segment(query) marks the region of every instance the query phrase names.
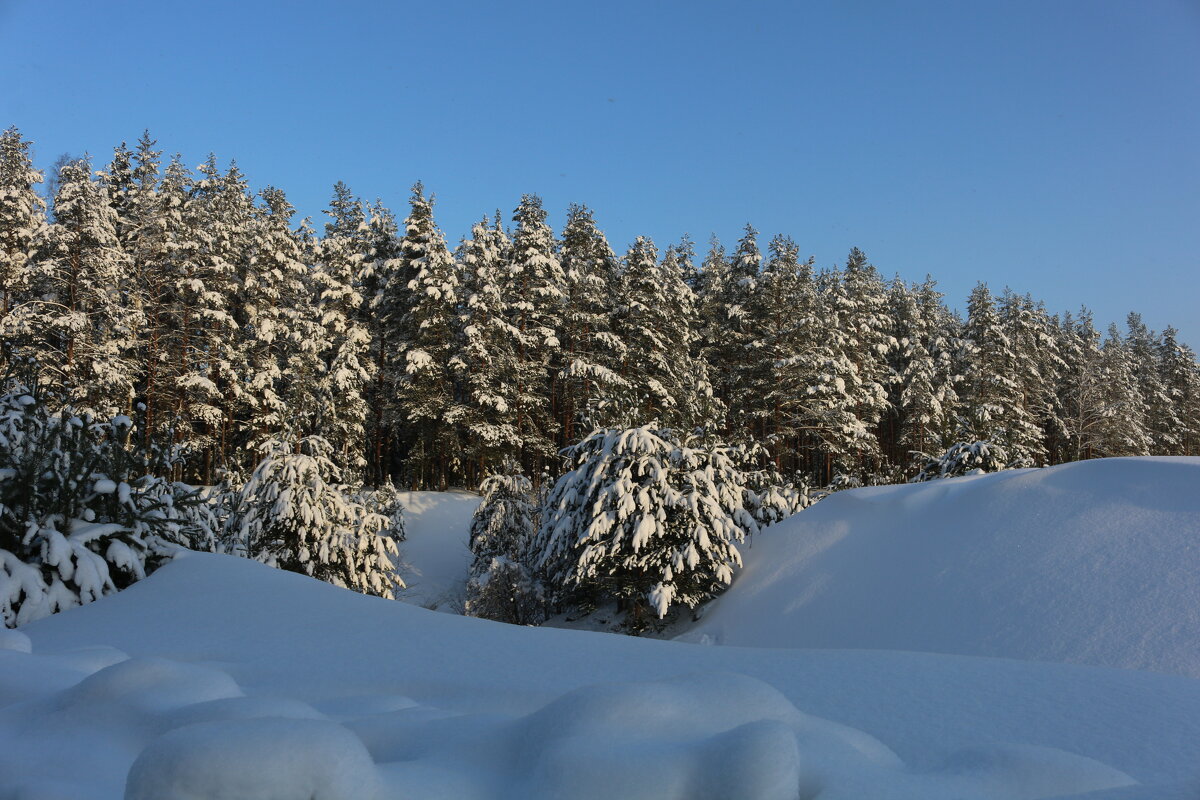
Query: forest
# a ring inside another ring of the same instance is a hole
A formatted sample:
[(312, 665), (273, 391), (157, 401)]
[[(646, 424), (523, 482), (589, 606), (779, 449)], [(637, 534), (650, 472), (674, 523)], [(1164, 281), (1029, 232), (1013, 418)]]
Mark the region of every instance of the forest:
[[(174, 486), (233, 487), (223, 497), (244, 551), (283, 523), (260, 509), (288, 469), (331, 485), (433, 489), (517, 486), (548, 501), (535, 567), (562, 585), (613, 572), (588, 565), (568, 521), (588, 512), (560, 476), (583, 477), (600, 460), (655, 451), (684, 474), (726, 475), (758, 500), (713, 500), (729, 513), (707, 527), (733, 542), (766, 518), (755, 503), (802, 507), (808, 491), (911, 480), (957, 445), (1007, 466), (1041, 466), (1097, 457), (1196, 454), (1200, 445), (1200, 366), (1175, 329), (1150, 330), (1137, 313), (1102, 332), (1088, 309), (1054, 314), (1029, 294), (977, 285), (962, 316), (948, 306), (932, 277), (916, 283), (886, 277), (855, 247), (841, 266), (821, 267), (783, 233), (764, 241), (750, 224), (729, 249), (713, 238), (701, 253), (690, 238), (661, 247), (640, 236), (619, 256), (586, 205), (571, 205), (561, 232), (551, 229), (539, 197), (525, 194), (509, 217), (496, 211), (453, 245), (435, 223), (433, 197), (417, 182), (402, 221), (379, 202), (365, 203), (341, 182), (334, 187), (323, 228), (301, 221), (279, 187), (254, 192), (235, 163), (223, 168), (212, 155), (195, 170), (164, 154), (147, 132), (132, 148), (119, 144), (106, 165), (63, 158), (48, 179), (30, 160), (30, 143), (11, 127), (0, 138), (0, 339), (10, 455), (36, 407), (62, 442), (86, 428), (106, 458), (138, 462), (152, 518), (177, 505), (180, 526), (195, 528), (195, 513)], [(643, 598), (661, 612), (675, 600), (693, 606), (724, 582), (736, 555), (724, 552), (701, 583), (627, 580), (617, 596)], [(388, 530), (387, 503), (367, 501), (323, 506), (344, 530)], [(271, 549), (273, 562), (313, 574), (337, 560), (297, 544)], [(331, 568), (334, 582), (386, 595), (378, 576)], [(0, 534), (0, 552), (31, 548), (18, 518)], [(354, 560), (386, 570), (388, 545), (357, 545)], [(116, 480), (97, 468), (90, 498), (114, 503)], [(6, 463), (5, 492), (23, 468)], [(687, 561), (679, 549), (655, 574)], [(104, 551), (110, 564), (137, 560)], [(75, 508), (64, 519), (97, 519)]]

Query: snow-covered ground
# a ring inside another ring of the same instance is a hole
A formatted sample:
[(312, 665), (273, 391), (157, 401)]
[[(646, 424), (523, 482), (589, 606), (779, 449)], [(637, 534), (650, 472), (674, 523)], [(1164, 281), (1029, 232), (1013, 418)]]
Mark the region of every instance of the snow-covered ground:
[(406, 528), (406, 540), (399, 545), (401, 558), (400, 573), (407, 587), (400, 595), (399, 600), (427, 608), (453, 613), (462, 613), (468, 571), (471, 561), (469, 538), (471, 518), (481, 499), (479, 495), (464, 491), (440, 492), (399, 492)]
[[(790, 798), (1041, 798), (1083, 796), (1097, 800), (1200, 797), (1200, 680), (1194, 677), (1196, 589), (1200, 459), (1105, 462), (840, 494), (757, 536), (738, 581), (689, 634), (721, 647), (502, 625), (364, 596), (229, 556), (189, 554), (114, 597), (0, 635), (0, 800), (247, 798)], [(408, 558), (441, 593), (456, 579), (458, 559), (431, 521), (465, 538), (464, 497), (441, 505), (434, 498), (409, 516)], [(852, 629), (837, 643), (843, 650), (797, 649), (807, 626), (827, 632), (839, 613)], [(1113, 663), (1143, 669), (1115, 669), (1053, 660)]]
[(743, 553), (745, 566), (728, 592), (710, 605), (700, 623), (682, 637), (686, 640), (759, 647), (870, 648), (1068, 662), (1200, 676), (1200, 458), (1135, 458), (1094, 460), (1058, 466), (839, 493), (758, 535)]

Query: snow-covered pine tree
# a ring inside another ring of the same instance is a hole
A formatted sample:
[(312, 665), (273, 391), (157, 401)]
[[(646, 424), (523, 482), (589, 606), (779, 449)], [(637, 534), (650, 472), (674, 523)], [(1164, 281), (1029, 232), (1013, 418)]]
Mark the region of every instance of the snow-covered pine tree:
[(910, 288), (897, 278), (893, 284), (890, 303), (894, 338), (897, 343), (891, 354), (894, 374), (892, 411), (888, 416), (899, 428), (889, 437), (894, 443), (893, 462), (907, 471), (914, 455), (941, 450), (945, 445), (957, 400), (955, 388), (953, 329), (956, 322), (944, 306), (932, 278), (927, 277), (923, 284)]
[(0, 320), (4, 319), (27, 285), (30, 262), (40, 241), (45, 224), (45, 203), (34, 187), (43, 180), (41, 173), (33, 168), (29, 155), (30, 142), (24, 140), (16, 127), (10, 127), (0, 134)]
[(661, 619), (675, 605), (695, 606), (726, 588), (741, 558), (735, 545), (757, 529), (753, 518), (743, 505), (742, 476), (725, 448), (677, 438), (672, 431), (643, 427), (626, 429), (599, 429), (566, 451), (572, 469), (559, 478), (546, 499), (536, 548), (539, 566), (558, 603), (581, 592), (602, 600), (616, 599), (628, 606), (628, 626), (635, 631), (644, 627), (651, 612)]
[(312, 413), (314, 433), (336, 444), (339, 463), (355, 474), (366, 466), (364, 439), (368, 408), (363, 394), (372, 377), (374, 366), (369, 360), (370, 334), (361, 321), (362, 296), (355, 287), (364, 256), (358, 233), (364, 222), (361, 203), (347, 200), (348, 190), (339, 182), (329, 213), (334, 220), (326, 226), (326, 235), (316, 247), (314, 268), (310, 272), (310, 293), (316, 297), (321, 329), (321, 370), (316, 389), (316, 406)]
[(448, 249), (443, 235), (432, 223), (432, 203), (419, 194), (419, 187), (414, 192), (414, 209), (402, 247), (417, 228), (412, 223), (419, 211), (430, 227), (421, 231), (420, 256), (407, 263), (414, 274), (407, 287), (411, 304), (401, 323), (398, 336), (395, 386), (398, 423), (403, 426), (407, 445), (406, 468), (415, 486), (445, 490), (453, 479), (461, 478), (463, 469), (462, 443), (459, 435), (456, 388), (450, 363), (458, 347), (459, 269)]
[(532, 541), (537, 532), (538, 514), (532, 484), (512, 462), (506, 471), (494, 473), (485, 478), (479, 487), (483, 498), (472, 518), (469, 546), (473, 556), (467, 587), (466, 611), (468, 615), (521, 625), (539, 624), (545, 617), (545, 600), (543, 590), (528, 563)]
[[(315, 382), (319, 367), (310, 349), (307, 366), (298, 376), (292, 369), (303, 350), (311, 345), (305, 340), (315, 326), (310, 300), (305, 296), (305, 282), (308, 270), (300, 244), (289, 224), (294, 210), (281, 190), (269, 186), (260, 193), (264, 206), (254, 209), (249, 237), (251, 249), (239, 292), (239, 348), (236, 361), (239, 407), (233, 457), (240, 469), (250, 470), (255, 461), (247, 459), (262, 442), (287, 430), (304, 429), (295, 423), (307, 403), (292, 394), (293, 382)], [(293, 387), (301, 392), (306, 387)]]
[(1184, 426), (1175, 403), (1164, 381), (1161, 366), (1162, 343), (1161, 336), (1147, 327), (1138, 313), (1130, 313), (1127, 318), (1126, 347), (1129, 353), (1131, 366), (1141, 399), (1146, 408), (1146, 426), (1150, 439), (1149, 452), (1168, 454), (1176, 452), (1180, 443), (1180, 434)]
[(349, 498), (340, 483), (341, 472), (333, 461), (334, 447), (321, 437), (311, 436), (292, 441), (277, 439), (265, 441), (260, 448), (263, 457), (234, 500), (232, 513), (228, 521), (230, 535), (251, 558), (363, 593), (394, 599), (396, 589), (404, 587), (395, 572), (396, 545), (392, 538), (381, 534), (390, 525), (387, 517), (371, 512)]
[[(393, 327), (387, 321), (398, 316), (387, 307), (394, 298), (387, 294), (388, 286), (398, 286), (399, 278), (395, 275), (401, 264), (401, 247), (395, 215), (378, 201), (368, 211), (363, 235), (366, 248), (356, 283), (365, 303), (361, 311), (361, 322), (367, 329), (371, 339), (369, 359), (374, 365), (374, 378), (363, 393), (369, 409), (366, 431), (367, 480), (374, 485), (382, 485), (390, 480), (396, 469), (396, 437), (389, 414), (391, 396), (394, 388), (390, 382), (389, 357), (395, 350), (392, 339)], [(399, 316), (403, 317), (403, 309), (399, 309)]]
[(956, 443), (939, 456), (927, 458), (921, 470), (910, 482), (924, 482), (936, 479), (999, 471), (1011, 467), (1009, 456), (1003, 448), (991, 442)]
[(606, 417), (624, 426), (649, 425), (687, 430), (713, 422), (705, 412), (711, 408), (711, 391), (704, 366), (693, 361), (692, 352), (696, 343), (694, 297), (683, 281), (677, 260), (670, 251), (663, 262), (659, 263), (657, 250), (650, 240), (638, 236), (624, 257), (619, 286), (619, 303), (614, 322), (614, 331), (626, 347), (620, 369), (625, 387), (612, 387), (613, 407)]
[(793, 471), (799, 468), (800, 418), (794, 413), (792, 391), (783, 375), (788, 359), (808, 350), (804, 337), (813, 305), (811, 261), (801, 264), (797, 245), (789, 237), (777, 236), (770, 241), (768, 259), (756, 284), (748, 306), (750, 321), (755, 334), (748, 349), (749, 364), (746, 376), (748, 398), (745, 402), (755, 438), (762, 448), (750, 448), (758, 461), (770, 462), (775, 472), (784, 469)]
[(87, 162), (66, 161), (57, 182), (58, 215), (55, 223), (43, 228), (36, 256), (28, 264), (26, 278), (27, 290), (4, 322), (4, 343), (10, 357), (21, 363), (37, 363), (37, 382), (42, 390), (79, 404), (79, 409), (102, 410), (109, 415), (129, 408), (133, 379), (130, 353), (132, 329), (122, 323), (136, 315), (122, 313), (119, 290), (123, 257), (115, 238), (112, 211), (98, 186), (91, 181)]
[(129, 417), (119, 416), (105, 422), (67, 408), (50, 409), (35, 390), (12, 384), (0, 398), (0, 619), (9, 628), (111, 594), (142, 577), (193, 539), (186, 506), (197, 501), (190, 487), (169, 483), (156, 475), (169, 471), (170, 451), (157, 449)]
[(1011, 340), (988, 287), (980, 282), (968, 298), (968, 313), (964, 328), (962, 358), (963, 363), (962, 404), (957, 426), (957, 437), (962, 441), (989, 441), (1012, 451), (1009, 456), (1027, 456), (1033, 424), (1024, 406), (1014, 372), (1017, 359)]
[(1150, 454), (1153, 441), (1149, 425), (1149, 410), (1137, 378), (1132, 353), (1114, 323), (1110, 327), (1101, 352), (1100, 408), (1104, 411), (1095, 432), (1098, 456), (1138, 456)]
[(515, 354), (516, 387), (513, 395), (514, 423), (521, 440), (522, 466), (532, 473), (537, 472), (556, 453), (557, 428), (555, 413), (556, 400), (553, 364), (558, 358), (565, 279), (552, 229), (548, 226), (541, 199), (534, 195), (524, 195), (513, 216), (516, 225), (506, 274), (509, 322), (519, 333)]
[(1200, 445), (1200, 372), (1194, 351), (1188, 346), (1178, 341), (1178, 330), (1169, 325), (1163, 332), (1159, 358), (1161, 380), (1177, 421), (1176, 442), (1171, 454), (1178, 455), (1194, 455)]
[(571, 205), (568, 212), (559, 253), (565, 282), (560, 341), (561, 348), (557, 355), (558, 370), (556, 374), (559, 446), (575, 443), (596, 425), (604, 423), (604, 413), (597, 414), (601, 401), (624, 391), (629, 385), (619, 371), (626, 352), (626, 343), (613, 329), (613, 317), (620, 272), (617, 259), (602, 232), (598, 230), (591, 210), (581, 205)]
[(518, 380), (516, 353), (521, 334), (509, 321), (506, 273), (507, 238), (500, 226), (490, 227), (486, 217), (472, 228), (472, 237), (460, 245), (458, 258), (463, 270), (463, 308), (459, 326), (462, 331), (459, 347), (450, 364), (461, 387), (463, 398), (456, 408), (455, 424), (463, 431), (468, 481), (474, 481), (485, 475), (489, 465), (497, 465), (519, 454), (521, 441), (517, 430), (515, 396)]
[(1044, 309), (1036, 305), (1029, 295), (1018, 295), (1006, 289), (1000, 301), (998, 309), (1010, 346), (1011, 360), (1007, 367), (1014, 385), (1015, 407), (1008, 409), (1007, 438), (1010, 458), (1045, 464), (1047, 454), (1047, 439), (1057, 437), (1061, 432), (1060, 420), (1056, 416), (1053, 402), (1055, 377), (1063, 366), (1049, 318)]
[(750, 421), (749, 410), (744, 404), (750, 399), (744, 387), (754, 364), (748, 349), (755, 334), (749, 308), (762, 260), (755, 229), (748, 223), (733, 255), (726, 259), (722, 246), (714, 238), (701, 275), (701, 314), (704, 319), (703, 348), (716, 396), (725, 405), (727, 416), (724, 427), (729, 436), (749, 430)]

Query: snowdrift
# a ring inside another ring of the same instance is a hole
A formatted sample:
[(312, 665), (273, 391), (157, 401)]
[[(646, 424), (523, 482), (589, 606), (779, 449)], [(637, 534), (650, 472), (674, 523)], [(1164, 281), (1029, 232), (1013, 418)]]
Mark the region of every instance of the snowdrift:
[(856, 648), (915, 651), (1076, 663), (1200, 676), (1200, 458), (1131, 458), (1087, 461), (1059, 466), (841, 492), (758, 535), (743, 553), (745, 565), (730, 590), (713, 604), (684, 640), (757, 647)]
[(410, 605), (360, 595), (233, 557), (190, 554), (114, 597), (31, 624), (0, 639), (0, 797), (80, 800), (234, 798), (613, 798), (915, 798), (1050, 798), (1098, 791), (1097, 798), (1194, 797), (1200, 787), (1200, 681), (1184, 677), (1091, 667), (910, 653), (808, 651), (710, 647), (562, 630), (530, 629), (435, 613)]

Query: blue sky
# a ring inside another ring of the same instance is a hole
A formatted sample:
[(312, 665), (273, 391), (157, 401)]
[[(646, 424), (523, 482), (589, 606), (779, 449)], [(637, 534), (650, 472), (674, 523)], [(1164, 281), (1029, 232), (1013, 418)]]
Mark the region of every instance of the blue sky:
[(281, 186), (303, 214), (319, 217), (337, 179), (368, 200), (378, 197), (403, 216), (410, 185), (419, 178), (438, 196), (437, 221), (455, 242), (482, 213), (511, 212), (523, 192), (539, 193), (558, 226), (570, 201), (590, 204), (618, 252), (641, 233), (664, 245), (688, 231), (702, 247), (712, 232), (732, 246), (747, 221), (769, 236), (786, 232), (822, 266), (842, 261), (851, 246), (860, 246), (883, 272), (918, 281), (930, 272), (956, 307), (978, 280), (1032, 294), (1054, 310), (1090, 305), (1104, 324), (1137, 309), (1156, 330), (1171, 322), (1200, 347), (1200, 5), (1196, 0), (982, 2), (509, 2), (134, 2), (0, 0), (0, 128), (15, 123), (34, 144), (40, 167), (62, 154), (89, 152), (103, 165), (115, 144), (149, 128), (162, 147), (197, 165), (208, 152), (237, 160), (255, 187)]

